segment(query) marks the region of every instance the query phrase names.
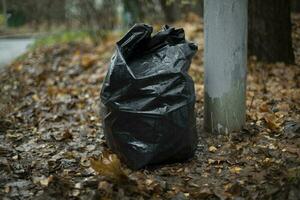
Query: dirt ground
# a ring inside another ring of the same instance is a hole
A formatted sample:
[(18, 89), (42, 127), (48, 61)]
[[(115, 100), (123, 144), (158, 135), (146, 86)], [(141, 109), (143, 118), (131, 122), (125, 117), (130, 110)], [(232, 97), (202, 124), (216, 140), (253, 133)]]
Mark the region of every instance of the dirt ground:
[(269, 64), (257, 62), (254, 57), (249, 60), (248, 71), (247, 104), (247, 123), (243, 131), (226, 135), (212, 135), (203, 131), (203, 28), (201, 20), (193, 18), (175, 25), (184, 27), (188, 39), (197, 42), (199, 50), (193, 62), (190, 72), (195, 81), (197, 96), (197, 120), (199, 141), (195, 157), (187, 162), (153, 167), (135, 171), (130, 170), (108, 151), (104, 138), (99, 113), (99, 95), (102, 82), (118, 36), (114, 35), (104, 38), (100, 45), (96, 46), (86, 43), (63, 44), (50, 47), (39, 48), (29, 53), (20, 61), (14, 62), (5, 73), (1, 74), (0, 121), (0, 198), (5, 199), (172, 199), (284, 199), (295, 200), (300, 199), (300, 18), (295, 15), (293, 22), (294, 47), (298, 65), (286, 65), (281, 63)]

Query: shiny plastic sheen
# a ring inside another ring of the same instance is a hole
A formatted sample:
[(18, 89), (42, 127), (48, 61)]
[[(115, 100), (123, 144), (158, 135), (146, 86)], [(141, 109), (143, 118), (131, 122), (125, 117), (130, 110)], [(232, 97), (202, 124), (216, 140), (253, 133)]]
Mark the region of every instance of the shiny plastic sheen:
[(105, 137), (108, 145), (128, 166), (134, 169), (138, 169), (148, 165), (182, 161), (187, 159), (193, 156), (197, 145), (197, 137), (194, 112), (195, 98), (194, 82), (187, 73), (190, 66), (191, 61), (197, 50), (197, 45), (186, 41), (183, 29), (176, 29), (166, 26), (159, 32), (152, 36), (153, 27), (145, 24), (138, 24), (133, 26), (130, 30), (121, 40), (117, 42), (115, 54), (112, 57), (109, 69), (103, 84), (101, 92), (101, 110)]

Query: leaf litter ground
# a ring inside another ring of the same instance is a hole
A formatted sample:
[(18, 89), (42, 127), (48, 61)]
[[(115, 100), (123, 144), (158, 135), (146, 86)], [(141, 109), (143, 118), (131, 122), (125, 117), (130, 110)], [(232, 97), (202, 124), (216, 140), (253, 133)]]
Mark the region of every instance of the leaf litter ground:
[(296, 15), (293, 22), (294, 46), (298, 64), (292, 65), (259, 63), (253, 58), (249, 60), (247, 98), (247, 124), (243, 131), (222, 136), (208, 134), (203, 131), (203, 30), (202, 21), (194, 17), (176, 24), (185, 28), (188, 38), (196, 42), (200, 49), (192, 64), (190, 72), (196, 82), (197, 102), (197, 121), (199, 133), (199, 143), (195, 157), (187, 162), (151, 167), (133, 172), (122, 164), (117, 157), (108, 150), (103, 136), (101, 121), (99, 114), (99, 93), (117, 37), (113, 35), (104, 39), (99, 46), (84, 43), (64, 44), (48, 47), (39, 48), (28, 53), (22, 61), (17, 61), (1, 74), (0, 121), (0, 197), (6, 199), (175, 199), (300, 199), (300, 54), (300, 20)]

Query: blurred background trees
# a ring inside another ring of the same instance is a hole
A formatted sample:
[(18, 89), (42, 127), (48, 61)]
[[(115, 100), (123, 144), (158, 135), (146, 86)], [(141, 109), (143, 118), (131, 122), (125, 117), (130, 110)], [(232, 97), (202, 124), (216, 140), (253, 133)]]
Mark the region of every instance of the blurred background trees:
[[(81, 26), (86, 27), (93, 27), (97, 25), (102, 24), (104, 27), (111, 28), (115, 21), (112, 21), (115, 19), (116, 7), (116, 0), (87, 0), (83, 1), (77, 0), (28, 0), (24, 1), (14, 0), (1, 0), (6, 2), (6, 7), (8, 19), (7, 18), (8, 26), (15, 27), (25, 25), (32, 26), (36, 31), (40, 28), (45, 29), (49, 29), (53, 26), (63, 25), (69, 28), (72, 26), (77, 27)], [(95, 21), (99, 21), (96, 24)]]
[[(141, 22), (155, 24), (173, 23), (179, 20), (184, 20), (191, 12), (203, 18), (203, 0), (83, 0), (28, 0), (24, 1), (16, 0), (1, 0), (0, 9), (0, 35), (3, 31), (3, 27), (26, 27), (33, 32), (55, 32), (61, 30), (85, 30), (93, 37), (95, 42), (108, 31), (115, 30), (126, 30), (135, 23)], [(300, 0), (249, 0), (249, 55), (254, 55), (259, 60), (270, 62), (275, 62), (279, 61), (289, 63), (293, 63), (295, 59), (293, 54), (291, 33), (291, 12), (300, 13)]]
[(81, 27), (111, 29), (124, 25), (132, 25), (133, 23), (145, 21), (150, 22), (164, 21), (169, 22), (173, 22), (180, 19), (190, 12), (193, 12), (199, 15), (202, 15), (202, 0), (199, 1), (193, 0), (186, 1), (182, 0), (99, 0), (41, 0), (28, 0), (24, 1), (14, 0), (1, 0), (2, 2), (1, 7), (0, 5), (2, 15), (5, 8), (8, 18), (8, 26), (12, 27), (16, 27), (24, 25), (29, 25), (33, 27), (37, 30), (40, 28), (49, 29), (54, 26), (62, 25), (66, 25), (69, 27)]

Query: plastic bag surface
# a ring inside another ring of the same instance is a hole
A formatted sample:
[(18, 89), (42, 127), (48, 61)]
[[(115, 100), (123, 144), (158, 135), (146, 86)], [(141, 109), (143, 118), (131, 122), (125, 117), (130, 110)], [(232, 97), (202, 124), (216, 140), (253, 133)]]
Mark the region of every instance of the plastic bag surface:
[(193, 156), (197, 145), (197, 136), (195, 124), (195, 115), (194, 111), (195, 99), (195, 93), (193, 79), (187, 74), (192, 58), (197, 50), (197, 45), (186, 41), (183, 29), (176, 29), (166, 26), (159, 32), (152, 36), (153, 28), (145, 24), (138, 24), (133, 26), (130, 30), (116, 45), (116, 51), (112, 57), (108, 72), (104, 81), (101, 92), (101, 109), (103, 124), (105, 138), (109, 147), (130, 167), (134, 169), (138, 169), (147, 165), (181, 161), (189, 158)]

